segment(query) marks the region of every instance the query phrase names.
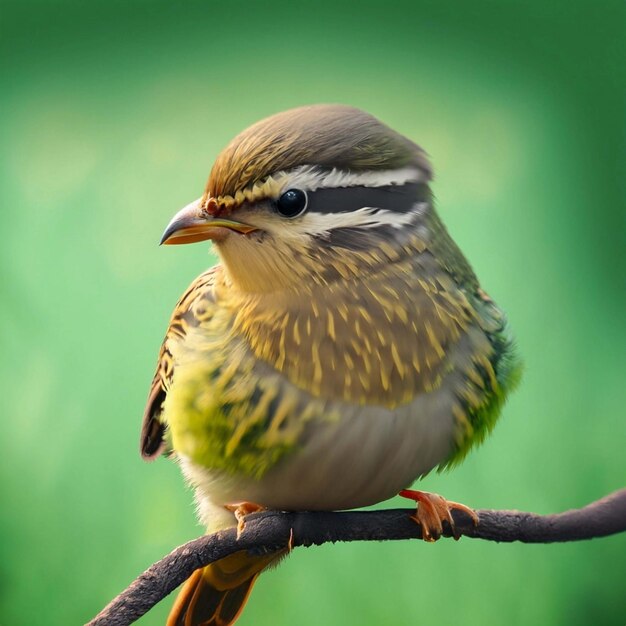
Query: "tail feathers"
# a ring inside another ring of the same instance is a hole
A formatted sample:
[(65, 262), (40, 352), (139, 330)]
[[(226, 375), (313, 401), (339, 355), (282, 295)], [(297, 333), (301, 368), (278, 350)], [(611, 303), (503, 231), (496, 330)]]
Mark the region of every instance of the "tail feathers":
[(196, 570), (183, 586), (174, 604), (167, 621), (167, 626), (227, 626), (234, 623), (241, 613), (256, 579), (263, 569), (282, 556), (282, 552), (258, 556), (253, 556), (243, 551), (231, 555), (204, 568)]

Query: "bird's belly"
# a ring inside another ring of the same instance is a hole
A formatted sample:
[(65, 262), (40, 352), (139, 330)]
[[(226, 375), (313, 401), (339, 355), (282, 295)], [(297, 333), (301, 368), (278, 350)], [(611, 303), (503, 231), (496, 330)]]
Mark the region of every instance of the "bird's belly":
[(409, 404), (392, 410), (379, 407), (342, 406), (339, 420), (312, 420), (300, 445), (259, 478), (253, 478), (205, 467), (180, 456), (181, 464), (188, 479), (195, 486), (201, 517), (210, 519), (216, 507), (243, 502), (250, 502), (270, 508), (284, 510), (336, 510), (362, 507), (386, 500), (449, 457), (453, 448), (455, 427), (451, 409), (452, 394), (441, 389), (436, 392), (424, 394)]

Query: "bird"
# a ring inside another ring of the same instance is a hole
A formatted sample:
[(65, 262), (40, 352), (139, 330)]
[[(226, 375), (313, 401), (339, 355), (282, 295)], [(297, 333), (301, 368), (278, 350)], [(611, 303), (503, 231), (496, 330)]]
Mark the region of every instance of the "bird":
[[(245, 533), (245, 515), (255, 511), (345, 510), (373, 505), (400, 494), (417, 502), (415, 518), (426, 541), (438, 539), (446, 522), (455, 528), (450, 512), (458, 508), (477, 518), (470, 508), (409, 487), (432, 470), (453, 467), (492, 430), (505, 399), (520, 377), (521, 363), (504, 313), (481, 287), (472, 268), (438, 216), (431, 187), (434, 172), (425, 150), (369, 113), (345, 104), (314, 104), (275, 114), (254, 124), (235, 137), (216, 158), (203, 195), (180, 210), (169, 223), (160, 242), (167, 245), (211, 241), (220, 261), (193, 281), (175, 307), (159, 355), (141, 430), (141, 454), (147, 461), (163, 454), (174, 457), (195, 494), (199, 518), (209, 532), (235, 527)], [(196, 571), (183, 586), (167, 620), (168, 626), (227, 625), (238, 619), (258, 574), (285, 556), (285, 550), (267, 555), (239, 552)]]

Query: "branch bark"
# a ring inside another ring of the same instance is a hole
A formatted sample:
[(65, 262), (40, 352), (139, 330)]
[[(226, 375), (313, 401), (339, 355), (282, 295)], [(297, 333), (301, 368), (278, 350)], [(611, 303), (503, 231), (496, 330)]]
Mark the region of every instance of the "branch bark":
[[(376, 511), (323, 512), (263, 512), (248, 516), (243, 534), (237, 540), (235, 528), (195, 539), (179, 547), (150, 567), (89, 622), (87, 626), (127, 626), (137, 620), (188, 578), (194, 570), (238, 551), (245, 550), (258, 554), (291, 547), (320, 545), (326, 542), (421, 539), (421, 527), (409, 518), (414, 512), (414, 508)], [(551, 515), (544, 515), (515, 511), (478, 510), (479, 522), (475, 527), (468, 515), (456, 510), (452, 512), (457, 531), (470, 538), (501, 542), (547, 543), (575, 541), (596, 538), (626, 531), (626, 489), (622, 489), (582, 508)], [(452, 537), (451, 528), (444, 528), (444, 536)]]

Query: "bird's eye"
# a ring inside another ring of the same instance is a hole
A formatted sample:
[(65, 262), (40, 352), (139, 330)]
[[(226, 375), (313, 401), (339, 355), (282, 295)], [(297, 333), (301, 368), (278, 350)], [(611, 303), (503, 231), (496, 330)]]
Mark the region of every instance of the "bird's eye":
[(277, 211), (281, 216), (289, 218), (294, 218), (302, 214), (307, 209), (308, 199), (306, 192), (298, 189), (289, 189), (282, 194), (278, 199), (275, 204)]

